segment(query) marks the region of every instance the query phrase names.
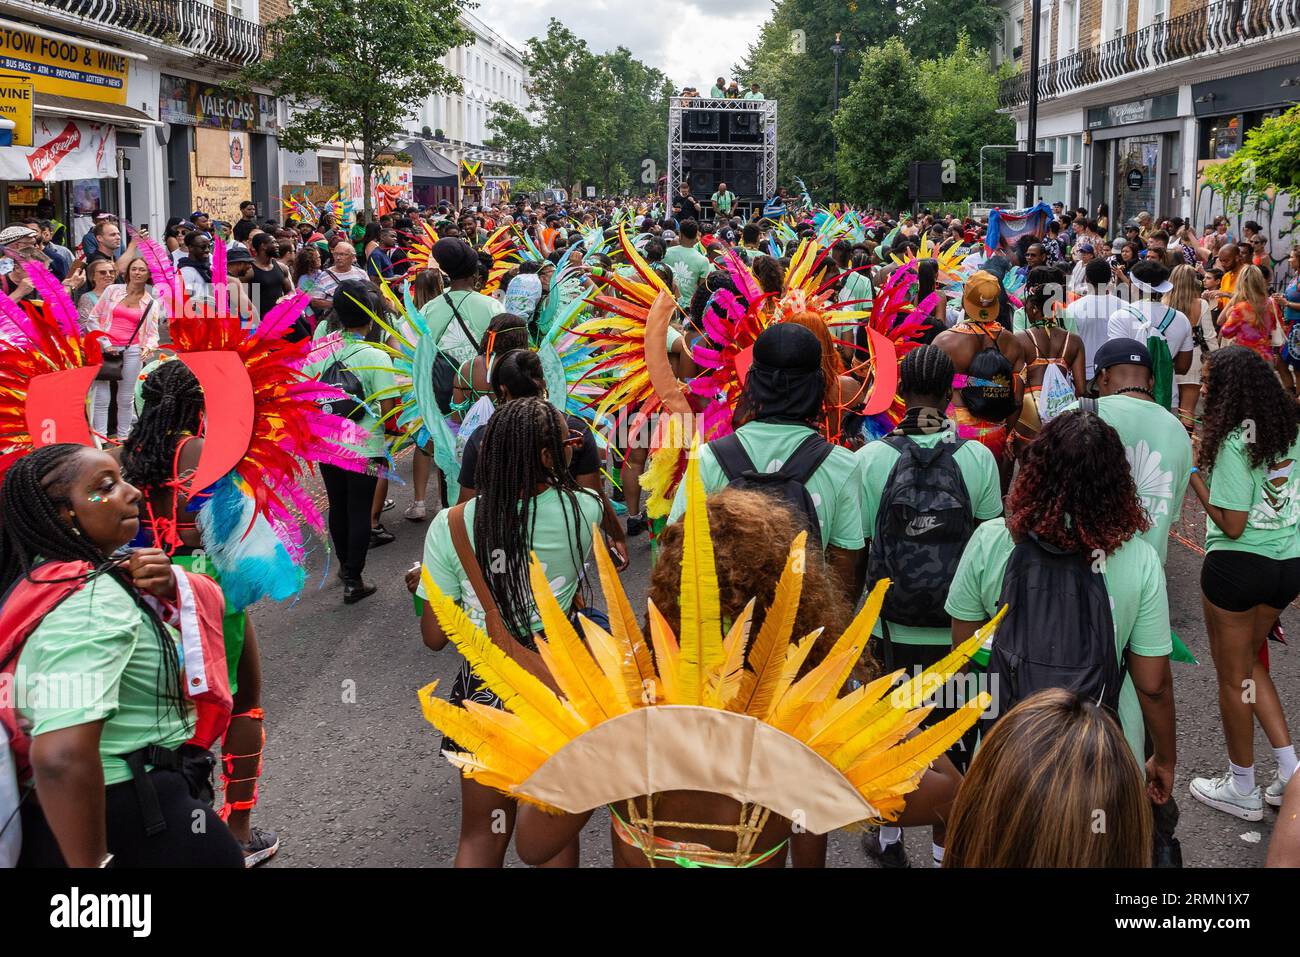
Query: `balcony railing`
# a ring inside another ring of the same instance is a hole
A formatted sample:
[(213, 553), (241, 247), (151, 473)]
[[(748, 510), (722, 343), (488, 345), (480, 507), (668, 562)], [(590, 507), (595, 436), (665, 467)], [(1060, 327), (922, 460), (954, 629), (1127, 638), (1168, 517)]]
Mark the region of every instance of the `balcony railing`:
[[(1300, 29), (1300, 0), (1219, 0), (1168, 21), (1160, 22), (1069, 55), (1040, 65), (1038, 89), (1039, 100), (1046, 100), (1130, 74), (1156, 69), (1166, 64), (1194, 56), (1218, 53)], [(1025, 69), (1000, 84), (999, 103), (1005, 108), (1027, 103), (1029, 92), (1029, 75)]]
[(260, 24), (220, 11), (201, 0), (32, 0), (36, 5), (50, 8), (103, 25), (110, 26), (181, 46), (198, 56), (236, 64), (248, 64), (260, 59), (263, 50), (264, 30)]

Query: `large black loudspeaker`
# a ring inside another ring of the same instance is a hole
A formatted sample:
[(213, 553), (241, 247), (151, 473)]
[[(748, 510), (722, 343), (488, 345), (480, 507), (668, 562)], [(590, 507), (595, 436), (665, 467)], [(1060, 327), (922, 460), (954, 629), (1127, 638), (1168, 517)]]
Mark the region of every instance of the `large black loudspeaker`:
[(707, 199), (717, 188), (719, 183), (725, 182), (730, 190), (740, 198), (761, 199), (758, 178), (759, 156), (753, 153), (729, 153), (724, 151), (690, 150), (683, 153), (684, 179), (697, 199)]
[(686, 121), (685, 140), (695, 142), (719, 142), (721, 129), (721, 115), (719, 111), (698, 109), (688, 109), (685, 114)]
[(729, 135), (726, 141), (733, 143), (751, 143), (756, 144), (761, 142), (761, 131), (759, 121), (759, 114), (755, 111), (745, 111), (741, 112), (731, 112), (726, 115), (729, 122)]
[(933, 200), (942, 199), (942, 163), (938, 161), (918, 161), (911, 164), (909, 172), (909, 197), (918, 200)]

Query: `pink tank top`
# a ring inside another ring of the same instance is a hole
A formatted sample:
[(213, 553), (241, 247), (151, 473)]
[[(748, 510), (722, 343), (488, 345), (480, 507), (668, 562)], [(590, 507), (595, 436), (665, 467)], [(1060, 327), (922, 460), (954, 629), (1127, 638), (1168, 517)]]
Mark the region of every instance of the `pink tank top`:
[(111, 343), (115, 346), (121, 347), (126, 346), (129, 340), (134, 345), (140, 345), (140, 334), (136, 334), (134, 341), (132, 336), (140, 322), (142, 312), (141, 308), (128, 307), (119, 303), (113, 308), (111, 325), (108, 333)]

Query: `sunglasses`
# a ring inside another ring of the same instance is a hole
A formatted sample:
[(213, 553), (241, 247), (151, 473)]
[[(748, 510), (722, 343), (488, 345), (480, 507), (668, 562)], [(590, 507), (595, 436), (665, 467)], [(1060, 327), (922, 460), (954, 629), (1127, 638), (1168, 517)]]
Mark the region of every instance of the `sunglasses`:
[(563, 443), (564, 447), (568, 449), (580, 449), (584, 443), (584, 434), (580, 431), (570, 429)]

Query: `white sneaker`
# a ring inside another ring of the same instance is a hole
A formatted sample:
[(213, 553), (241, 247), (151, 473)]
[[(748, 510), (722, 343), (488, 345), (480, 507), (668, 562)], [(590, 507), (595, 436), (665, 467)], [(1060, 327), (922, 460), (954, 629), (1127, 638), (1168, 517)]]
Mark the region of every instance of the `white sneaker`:
[(1260, 821), (1263, 817), (1263, 802), (1262, 789), (1257, 785), (1248, 796), (1239, 794), (1233, 784), (1230, 770), (1217, 778), (1194, 778), (1190, 785), (1190, 793), (1194, 798), (1211, 807), (1247, 821)]
[(1280, 807), (1283, 802), (1286, 789), (1289, 783), (1281, 780), (1279, 772), (1275, 771), (1273, 780), (1264, 792), (1264, 800), (1270, 805), (1276, 807)]
[(423, 503), (414, 502), (404, 510), (404, 517), (413, 522), (421, 522), (425, 521), (427, 513), (426, 505)]

